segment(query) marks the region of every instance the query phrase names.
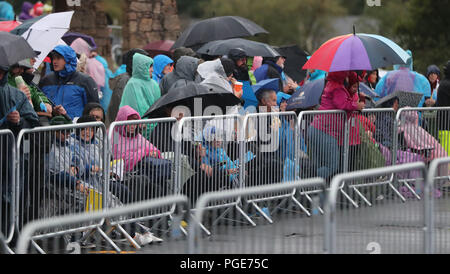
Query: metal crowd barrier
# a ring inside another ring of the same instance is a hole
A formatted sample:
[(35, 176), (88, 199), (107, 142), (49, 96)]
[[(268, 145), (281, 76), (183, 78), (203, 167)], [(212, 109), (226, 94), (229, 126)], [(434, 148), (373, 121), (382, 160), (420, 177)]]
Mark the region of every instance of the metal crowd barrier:
[[(297, 144), (296, 153), (297, 166), (300, 167), (298, 174), (300, 179), (305, 179), (317, 177), (321, 177), (325, 179), (327, 188), (329, 187), (331, 179), (335, 174), (342, 173), (344, 169), (343, 161), (344, 157), (344, 148), (347, 126), (347, 115), (345, 111), (335, 110), (329, 111), (302, 111), (298, 118), (296, 140)], [(323, 189), (313, 188), (304, 188), (306, 189), (296, 190), (295, 196), (301, 204), (311, 204), (315, 202), (310, 196), (323, 191)], [(323, 209), (320, 205), (318, 208), (319, 212), (323, 214)], [(306, 214), (311, 215), (310, 209)], [(348, 197), (351, 202), (352, 200)]]
[[(172, 195), (166, 197), (132, 204), (128, 204), (124, 206), (102, 211), (68, 215), (32, 221), (25, 226), (18, 241), (16, 249), (18, 254), (25, 254), (34, 253), (35, 250), (31, 247), (37, 235), (39, 235), (39, 231), (49, 230), (51, 231), (56, 230), (60, 227), (71, 227), (76, 226), (81, 223), (99, 223), (106, 219), (116, 219), (122, 217), (132, 216), (144, 212), (159, 208), (164, 208), (175, 204), (179, 209), (176, 218), (177, 220), (187, 219), (189, 215), (189, 207), (187, 197), (179, 195)], [(49, 252), (53, 254), (121, 254), (140, 253), (129, 245), (121, 250), (111, 250), (109, 246), (98, 240), (94, 242), (95, 246), (88, 249), (82, 248), (78, 242), (68, 242), (64, 241), (59, 238), (54, 238), (42, 244), (48, 247)], [(147, 247), (145, 251), (146, 254), (152, 253), (156, 254), (169, 253), (178, 253), (183, 252), (187, 253), (187, 246), (185, 241), (177, 241), (175, 236), (178, 230), (178, 224), (174, 221), (170, 228), (171, 232), (165, 237), (161, 243)]]
[[(114, 122), (110, 125), (108, 138), (110, 146), (111, 160), (110, 170), (114, 175), (115, 180), (128, 189), (127, 196), (119, 196), (119, 199), (125, 204), (133, 203), (155, 199), (177, 194), (174, 178), (175, 171), (174, 158), (175, 143), (171, 133), (177, 119), (171, 118), (165, 118), (163, 119), (145, 120)], [(155, 208), (150, 211), (136, 212), (136, 214), (117, 220), (109, 220), (111, 226), (117, 229), (137, 248), (141, 248), (123, 228), (123, 224), (138, 223), (148, 225), (152, 227), (152, 231), (160, 229), (159, 222), (169, 221), (174, 211), (174, 205), (169, 205), (164, 208)]]
[[(178, 167), (175, 178), (178, 193), (184, 194), (189, 197), (193, 209), (198, 199), (203, 193), (215, 191), (223, 191), (229, 189), (241, 188), (242, 186), (240, 179), (242, 175), (242, 162), (240, 158), (241, 132), (242, 117), (239, 115), (228, 115), (224, 116), (213, 116), (189, 117), (181, 119), (176, 125), (176, 135), (175, 165)], [(254, 225), (250, 218), (246, 214), (239, 206), (239, 199), (228, 199), (226, 200), (216, 201), (208, 206), (211, 209), (215, 208), (223, 210), (223, 215), (225, 215), (234, 209), (238, 210), (245, 219)], [(209, 235), (210, 233), (208, 229), (202, 225), (204, 232)]]
[[(296, 160), (297, 139), (295, 135), (296, 133), (297, 117), (295, 112), (269, 112), (267, 113), (258, 113), (246, 115), (244, 119), (242, 131), (246, 133), (246, 138), (241, 149), (241, 162), (246, 161), (247, 165), (241, 166), (241, 180), (244, 188), (297, 180), (300, 166)], [(292, 192), (266, 193), (263, 195), (256, 195), (247, 197), (246, 202), (251, 205), (254, 209), (270, 223), (274, 223), (271, 217), (271, 212), (282, 208), (282, 206), (292, 201), (304, 212), (309, 214), (308, 210), (294, 197), (294, 189)]]
[(0, 130), (0, 175), (1, 173), (0, 182), (0, 234), (4, 235), (4, 243), (6, 248), (8, 243), (11, 241), (14, 233), (15, 226), (14, 222), (15, 210), (15, 195), (16, 191), (15, 186), (16, 185), (15, 180), (14, 163), (16, 155), (15, 138), (13, 134), (10, 130)]
[[(442, 158), (448, 157), (450, 152), (449, 146), (450, 112), (450, 107), (440, 108), (402, 108), (397, 112), (394, 130), (394, 136), (399, 137), (393, 139), (394, 144), (393, 157), (393, 162), (396, 158), (396, 164), (419, 161), (423, 162), (428, 166), (432, 160)], [(403, 177), (398, 181), (404, 184), (404, 191), (400, 192), (404, 196), (413, 195), (419, 200), (422, 190), (416, 187), (414, 178)], [(449, 168), (444, 166), (439, 171), (439, 175), (444, 176), (449, 176)]]
[[(326, 235), (325, 250), (329, 253), (351, 253), (355, 254), (366, 253), (388, 254), (395, 253), (422, 253), (425, 247), (424, 229), (425, 225), (425, 205), (423, 201), (417, 200), (413, 197), (405, 203), (395, 194), (383, 193), (384, 197), (376, 202), (377, 207), (372, 207), (362, 204), (357, 210), (339, 202), (343, 199), (340, 190), (342, 184), (353, 181), (366, 179), (373, 180), (378, 177), (393, 174), (397, 176), (406, 172), (411, 174), (415, 173), (418, 183), (425, 185), (426, 166), (423, 162), (413, 163), (382, 168), (360, 171), (337, 175), (333, 180), (325, 206), (326, 228)], [(338, 206), (341, 210), (337, 210)]]
[[(16, 170), (16, 195), (17, 199), (16, 208), (16, 222), (19, 232), (28, 223), (34, 220), (38, 220), (77, 213), (95, 211), (114, 206), (121, 203), (117, 198), (121, 194), (116, 192), (116, 196), (111, 195), (107, 162), (107, 148), (106, 131), (104, 124), (100, 122), (46, 127), (22, 130), (17, 137), (16, 149), (17, 153)], [(88, 231), (97, 229), (102, 223), (80, 223), (70, 227), (56, 227), (52, 230), (39, 231), (35, 239), (42, 239), (54, 236), (59, 233), (84, 233)], [(32, 245), (42, 253), (46, 253), (33, 239)]]
[(436, 159), (431, 162), (427, 176), (427, 183), (424, 192), (425, 201), (426, 231), (426, 248), (425, 253), (430, 254), (446, 254), (450, 253), (450, 244), (448, 244), (450, 240), (449, 225), (450, 227), (450, 213), (448, 205), (450, 199), (449, 195), (450, 185), (450, 176), (441, 176), (440, 171), (444, 168), (449, 168), (450, 162), (450, 157)]
[(293, 212), (277, 216), (277, 226), (264, 223), (255, 227), (237, 221), (234, 215), (228, 220), (224, 220), (211, 228), (213, 232), (210, 237), (204, 238), (199, 224), (214, 220), (221, 212), (211, 210), (208, 205), (213, 202), (231, 199), (235, 199), (267, 194), (272, 195), (282, 192), (291, 194), (294, 189), (298, 189), (315, 187), (319, 189), (324, 189), (324, 180), (319, 178), (308, 179), (308, 180), (250, 187), (242, 189), (238, 189), (208, 193), (201, 196), (197, 204), (196, 210), (189, 227), (188, 242), (190, 254), (271, 254), (290, 253), (294, 254), (303, 253), (323, 253), (323, 219), (321, 215), (317, 218), (306, 218), (302, 215)]
[[(346, 139), (344, 151), (344, 164), (343, 173), (384, 167), (393, 165), (392, 157), (395, 114), (394, 109), (368, 109), (361, 112), (355, 112), (351, 114), (348, 121), (349, 125), (346, 131)], [(386, 190), (387, 185), (400, 195), (393, 186), (393, 175), (377, 178), (373, 181), (362, 180), (358, 181), (354, 181), (350, 184), (346, 184), (343, 186), (347, 193), (356, 204), (364, 203), (371, 206), (374, 200)], [(373, 185), (378, 185), (375, 189)]]

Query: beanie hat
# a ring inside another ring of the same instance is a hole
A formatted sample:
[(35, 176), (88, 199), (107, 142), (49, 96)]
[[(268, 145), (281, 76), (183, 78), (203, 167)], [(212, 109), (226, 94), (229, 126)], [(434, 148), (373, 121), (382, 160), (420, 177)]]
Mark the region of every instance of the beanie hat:
[(63, 116), (56, 116), (50, 120), (50, 125), (54, 126), (58, 125), (62, 125), (73, 124), (73, 122), (72, 121), (68, 119)]

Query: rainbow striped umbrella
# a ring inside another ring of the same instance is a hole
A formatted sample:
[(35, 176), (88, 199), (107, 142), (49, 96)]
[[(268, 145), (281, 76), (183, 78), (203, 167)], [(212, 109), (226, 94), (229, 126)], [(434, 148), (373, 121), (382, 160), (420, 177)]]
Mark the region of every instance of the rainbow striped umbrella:
[(389, 39), (382, 36), (372, 34), (354, 33), (333, 38), (326, 42), (317, 50), (303, 67), (303, 69), (317, 69), (329, 72), (356, 70), (371, 70), (398, 64), (405, 64), (410, 57), (405, 50)]

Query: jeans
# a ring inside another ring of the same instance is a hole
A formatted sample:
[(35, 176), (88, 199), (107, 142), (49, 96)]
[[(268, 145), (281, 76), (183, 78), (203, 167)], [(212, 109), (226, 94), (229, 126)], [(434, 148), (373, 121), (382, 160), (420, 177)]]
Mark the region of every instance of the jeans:
[(337, 140), (335, 138), (312, 126), (310, 126), (308, 130), (308, 151), (312, 162), (317, 169), (317, 176), (321, 177), (328, 180), (333, 176), (339, 171), (340, 163), (340, 151)]

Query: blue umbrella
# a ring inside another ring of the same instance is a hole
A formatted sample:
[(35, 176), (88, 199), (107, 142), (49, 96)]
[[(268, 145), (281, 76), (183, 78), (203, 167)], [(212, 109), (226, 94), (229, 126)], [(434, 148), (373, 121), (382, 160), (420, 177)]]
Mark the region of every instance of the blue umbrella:
[(325, 86), (325, 79), (323, 78), (317, 80), (311, 81), (302, 86), (287, 102), (287, 110), (302, 109), (307, 109), (314, 106), (318, 105)]
[(244, 108), (246, 108), (250, 106), (254, 106), (257, 107), (258, 103), (258, 99), (257, 99), (250, 83), (250, 81), (243, 81), (243, 92), (242, 99), (245, 101)]
[(256, 97), (256, 99), (259, 95), (260, 91), (265, 90), (263, 89), (268, 89), (276, 91), (278, 91), (279, 87), (279, 79), (277, 78), (272, 78), (274, 79), (269, 79), (263, 80), (252, 86), (253, 91)]

